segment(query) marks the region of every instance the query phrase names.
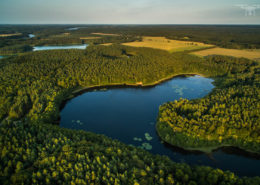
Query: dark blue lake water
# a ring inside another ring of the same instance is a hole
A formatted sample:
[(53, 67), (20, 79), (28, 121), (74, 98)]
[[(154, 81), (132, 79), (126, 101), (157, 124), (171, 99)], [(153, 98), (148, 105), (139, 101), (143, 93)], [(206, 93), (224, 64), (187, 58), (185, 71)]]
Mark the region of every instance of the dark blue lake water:
[(67, 102), (61, 113), (61, 117), (60, 126), (66, 128), (90, 131), (96, 133), (103, 134), (126, 143), (143, 148), (155, 154), (167, 155), (176, 162), (185, 162), (192, 165), (207, 165), (225, 170), (229, 170), (234, 172), (239, 175), (244, 175), (251, 176), (260, 175), (260, 160), (241, 151), (231, 148), (218, 150), (209, 155), (198, 152), (189, 152), (175, 147), (171, 147), (163, 143), (159, 138), (156, 132), (155, 125), (158, 113), (159, 106), (168, 101), (178, 100), (180, 97), (189, 99), (200, 98), (208, 94), (214, 87), (212, 84), (213, 80), (197, 76), (191, 77), (177, 77), (156, 86), (148, 88), (110, 88), (107, 90), (93, 90), (78, 96)]

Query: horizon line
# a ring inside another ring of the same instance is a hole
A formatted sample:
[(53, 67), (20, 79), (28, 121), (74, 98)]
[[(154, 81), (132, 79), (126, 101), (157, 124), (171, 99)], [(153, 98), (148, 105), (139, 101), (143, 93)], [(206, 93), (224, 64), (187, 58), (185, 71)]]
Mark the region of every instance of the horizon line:
[(143, 23), (139, 23), (135, 24), (131, 23), (120, 24), (114, 23), (108, 24), (110, 23), (78, 23), (80, 24), (74, 23), (0, 23), (0, 25), (251, 25), (260, 26), (260, 23), (255, 24), (248, 24), (242, 23), (236, 24), (238, 23), (221, 24), (217, 24), (197, 23), (178, 24), (171, 23), (167, 24), (154, 23), (154, 24)]

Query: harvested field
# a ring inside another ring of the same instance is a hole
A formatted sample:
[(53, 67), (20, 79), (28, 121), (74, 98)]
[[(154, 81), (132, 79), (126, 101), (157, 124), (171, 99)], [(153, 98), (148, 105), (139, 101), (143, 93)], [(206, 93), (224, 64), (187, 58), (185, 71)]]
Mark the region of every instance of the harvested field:
[(99, 39), (102, 37), (80, 37), (80, 39), (85, 40)]
[(0, 34), (0, 37), (4, 37), (17, 36), (22, 35), (22, 33), (13, 33), (11, 34)]
[(210, 48), (212, 49), (207, 49), (199, 51), (194, 52), (191, 54), (193, 54), (204, 57), (204, 56), (215, 55), (221, 55), (237, 57), (242, 57), (254, 60), (256, 60), (260, 61), (260, 50), (243, 50), (235, 49), (217, 48)]
[(143, 36), (142, 41), (131, 42), (129, 43), (123, 43), (123, 45), (131, 46), (136, 47), (146, 47), (158, 49), (166, 50), (170, 52), (188, 51), (206, 48), (213, 47), (214, 47), (214, 45), (210, 45), (198, 42), (185, 41), (173, 40), (167, 39), (164, 37), (144, 37)]
[(121, 36), (119, 34), (115, 34), (105, 33), (91, 33), (91, 34), (105, 36)]
[(105, 46), (109, 46), (113, 44), (114, 43), (105, 43), (103, 44), (99, 44)]

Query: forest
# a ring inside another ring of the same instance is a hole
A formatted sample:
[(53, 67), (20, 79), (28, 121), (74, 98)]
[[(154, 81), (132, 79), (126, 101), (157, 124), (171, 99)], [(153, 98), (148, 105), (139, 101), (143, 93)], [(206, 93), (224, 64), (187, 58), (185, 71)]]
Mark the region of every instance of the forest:
[(75, 131), (61, 128), (51, 124), (29, 123), (25, 120), (13, 122), (8, 120), (1, 124), (0, 131), (1, 162), (0, 171), (0, 181), (2, 185), (9, 184), (107, 184), (125, 184), (146, 185), (155, 184), (187, 184), (191, 185), (226, 184), (239, 184), (258, 185), (260, 181), (260, 177), (255, 177), (251, 178), (245, 177), (239, 177), (231, 172), (204, 166), (190, 166), (184, 163), (175, 163), (167, 157), (158, 155), (153, 155), (142, 149), (126, 145), (120, 142), (101, 135), (83, 131)]
[(215, 63), (211, 61), (207, 62), (195, 56), (179, 53), (171, 54), (166, 51), (144, 48), (135, 48), (117, 45), (109, 46), (90, 46), (86, 51), (72, 50), (61, 50), (51, 51), (33, 52), (23, 55), (6, 59), (5, 65), (0, 69), (0, 86), (1, 92), (0, 103), (0, 119), (8, 118), (16, 120), (26, 116), (34, 121), (40, 119), (45, 122), (52, 121), (58, 118), (60, 104), (65, 97), (78, 87), (102, 86), (112, 84), (129, 84), (136, 85), (140, 81), (144, 85), (149, 85), (159, 80), (181, 74), (192, 74), (201, 73), (207, 76), (225, 75), (231, 67), (234, 71), (236, 67), (232, 63), (224, 65)]
[[(246, 184), (251, 185), (260, 183), (260, 177), (239, 177), (231, 172), (204, 166), (190, 166), (184, 163), (177, 163), (164, 156), (154, 155), (142, 149), (130, 146), (104, 136), (89, 132), (72, 130), (60, 128), (57, 123), (62, 102), (71, 96), (75, 90), (88, 87), (124, 84), (138, 86), (142, 81), (142, 86), (155, 85), (163, 79), (168, 79), (181, 74), (198, 74), (215, 79), (215, 90), (202, 99), (190, 100), (181, 99), (174, 102), (168, 102), (161, 106), (156, 127), (160, 137), (168, 143), (186, 148), (217, 147), (223, 145), (230, 145), (239, 147), (248, 151), (260, 153), (260, 138), (259, 111), (260, 106), (259, 73), (259, 63), (247, 59), (219, 56), (212, 56), (201, 58), (185, 52), (170, 53), (166, 51), (148, 48), (137, 48), (119, 45), (122, 42), (138, 40), (146, 32), (152, 36), (159, 35), (171, 38), (175, 35), (179, 38), (187, 35), (195, 41), (200, 41), (222, 45), (233, 48), (258, 48), (257, 39), (248, 38), (241, 33), (245, 28), (257, 34), (260, 29), (256, 26), (227, 28), (221, 26), (215, 29), (215, 36), (228, 28), (232, 34), (233, 46), (230, 42), (228, 34), (222, 35), (224, 43), (216, 43), (210, 34), (204, 34), (215, 27), (208, 26), (200, 35), (194, 26), (183, 26), (178, 27), (170, 26), (156, 26), (148, 32), (149, 26), (135, 26), (131, 29), (126, 26), (92, 26), (76, 30), (66, 30), (72, 26), (0, 26), (0, 33), (5, 33), (8, 29), (23, 33), (21, 37), (0, 39), (0, 54), (13, 55), (0, 60), (0, 146), (1, 150), (0, 173), (0, 184), (7, 184), (155, 184), (187, 184), (192, 185), (201, 184)], [(38, 51), (32, 52), (30, 48), (35, 45), (56, 44), (71, 44), (76, 43), (79, 35), (89, 35), (94, 32), (115, 33), (122, 35), (117, 37), (105, 36), (101, 39), (92, 40), (89, 47), (84, 50), (66, 50)], [(71, 39), (65, 39), (54, 36), (65, 32), (71, 32)], [(102, 46), (98, 44), (108, 42), (115, 43), (110, 46)], [(37, 36), (29, 39), (25, 36), (31, 32)]]
[(178, 101), (166, 103), (160, 107), (160, 111), (158, 119), (157, 130), (159, 134), (165, 141), (174, 145), (190, 149), (194, 149), (198, 148), (203, 151), (210, 151), (221, 146), (236, 146), (253, 152), (260, 153), (260, 114), (259, 110), (260, 105), (259, 98), (260, 90), (259, 86), (260, 78), (259, 73), (260, 69), (258, 65), (244, 59), (226, 58), (216, 56), (210, 57), (208, 59), (217, 63), (223, 63), (223, 65), (232, 63), (237, 65), (228, 72), (227, 76), (217, 80), (217, 88), (210, 94), (204, 98), (189, 101), (185, 99), (181, 99)]

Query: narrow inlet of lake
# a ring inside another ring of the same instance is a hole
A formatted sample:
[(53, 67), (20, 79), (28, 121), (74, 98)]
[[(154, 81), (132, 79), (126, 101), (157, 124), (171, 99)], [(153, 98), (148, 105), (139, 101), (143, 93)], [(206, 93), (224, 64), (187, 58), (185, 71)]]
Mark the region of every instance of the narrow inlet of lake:
[(244, 176), (244, 175), (251, 176), (259, 175), (260, 169), (260, 160), (247, 156), (241, 151), (233, 151), (232, 149), (215, 151), (210, 156), (206, 154), (198, 152), (188, 152), (181, 149), (169, 146), (161, 141), (157, 135), (155, 126), (160, 105), (169, 101), (173, 101), (182, 98), (191, 99), (200, 98), (208, 94), (214, 88), (212, 79), (204, 78), (196, 75), (191, 77), (177, 77), (153, 87), (145, 88), (131, 88), (127, 87), (123, 88), (113, 87), (108, 89), (92, 90), (84, 93), (68, 101), (61, 112), (61, 117), (60, 126), (66, 128), (89, 131), (100, 134), (103, 134), (112, 138), (117, 139), (127, 144), (143, 148), (155, 154), (166, 155), (176, 162), (185, 162), (191, 165), (206, 165), (219, 168), (225, 170), (229, 170), (239, 175)]

